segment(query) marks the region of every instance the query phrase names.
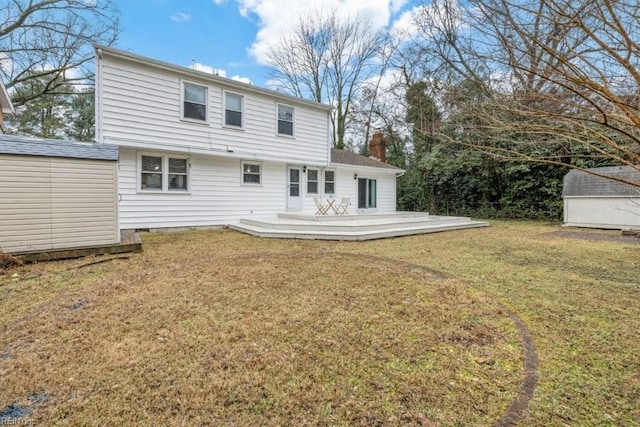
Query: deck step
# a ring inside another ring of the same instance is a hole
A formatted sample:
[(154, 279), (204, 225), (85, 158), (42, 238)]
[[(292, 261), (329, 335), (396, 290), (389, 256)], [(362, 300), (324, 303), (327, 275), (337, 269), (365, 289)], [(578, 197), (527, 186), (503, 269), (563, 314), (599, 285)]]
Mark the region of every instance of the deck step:
[(469, 223), (470, 218), (462, 217), (408, 217), (401, 217), (369, 218), (356, 220), (350, 219), (318, 222), (313, 220), (287, 219), (280, 218), (270, 220), (240, 219), (240, 226), (250, 226), (270, 230), (309, 231), (320, 230), (326, 232), (350, 232), (365, 231), (369, 232), (403, 228), (418, 228), (424, 226), (435, 226), (439, 225)]
[(426, 224), (404, 226), (406, 225), (376, 229), (348, 231), (347, 229), (337, 230), (330, 230), (323, 226), (314, 228), (308, 226), (306, 229), (284, 228), (266, 228), (258, 225), (254, 225), (245, 223), (233, 224), (228, 227), (231, 229), (260, 237), (271, 238), (294, 239), (333, 240), (346, 240), (357, 241), (370, 240), (447, 231), (488, 226), (489, 223), (469, 220), (467, 221), (454, 221)]

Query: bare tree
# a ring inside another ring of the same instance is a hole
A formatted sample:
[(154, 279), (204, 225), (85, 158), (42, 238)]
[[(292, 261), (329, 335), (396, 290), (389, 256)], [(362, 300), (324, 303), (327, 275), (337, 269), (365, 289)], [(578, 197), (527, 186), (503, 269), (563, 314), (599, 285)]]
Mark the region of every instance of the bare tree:
[(332, 10), (325, 14), (320, 10), (301, 16), (291, 32), (283, 35), (278, 45), (273, 47), (268, 53), (268, 62), (272, 69), (272, 78), (278, 88), (296, 96), (330, 104), (334, 107), (331, 117), (333, 128), (333, 146), (340, 148), (345, 148), (345, 138), (354, 101), (367, 79), (380, 73), (381, 63), (381, 50), (384, 40), (383, 32), (375, 30), (370, 21), (363, 16), (340, 18), (336, 10)]
[(32, 86), (40, 89), (29, 92), (23, 91), (13, 99), (14, 105), (20, 106), (45, 94), (57, 91), (62, 84), (85, 82), (92, 77), (90, 63), (94, 57), (92, 43), (111, 45), (116, 39), (119, 32), (117, 1), (113, 0), (1, 0), (0, 6), (0, 72), (7, 88), (28, 84), (31, 80), (46, 81), (44, 85), (38, 84)]
[[(469, 81), (482, 87), (483, 102), (467, 102), (461, 111), (469, 120), (457, 123), (457, 132), (446, 137), (500, 158), (546, 163), (582, 169), (586, 163), (578, 159), (598, 159), (604, 162), (628, 166), (640, 170), (640, 38), (640, 3), (628, 0), (470, 0), (464, 3), (453, 0), (439, 0), (425, 7), (417, 22), (421, 30), (420, 50), (431, 53), (428, 64), (429, 73), (436, 73), (453, 86)], [(640, 182), (620, 180), (640, 188)]]

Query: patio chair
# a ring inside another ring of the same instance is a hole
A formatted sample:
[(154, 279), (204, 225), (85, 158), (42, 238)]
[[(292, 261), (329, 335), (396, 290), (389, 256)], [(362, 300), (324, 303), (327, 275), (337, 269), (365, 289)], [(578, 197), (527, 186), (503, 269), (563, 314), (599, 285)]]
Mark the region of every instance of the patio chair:
[(314, 196), (314, 200), (317, 210), (315, 214), (316, 215), (327, 215), (327, 214), (329, 207), (328, 205), (323, 205), (319, 198), (315, 197)]
[(341, 203), (337, 206), (336, 210), (336, 214), (339, 215), (349, 215), (348, 210), (348, 208), (350, 204), (350, 198), (342, 198)]

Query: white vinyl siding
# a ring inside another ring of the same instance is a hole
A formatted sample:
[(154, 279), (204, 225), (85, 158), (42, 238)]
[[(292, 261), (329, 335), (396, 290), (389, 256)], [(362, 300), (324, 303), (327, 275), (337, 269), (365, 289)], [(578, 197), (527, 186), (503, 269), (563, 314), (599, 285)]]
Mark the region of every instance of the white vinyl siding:
[[(210, 151), (212, 155), (222, 153), (239, 158), (251, 156), (261, 160), (280, 159), (299, 164), (322, 164), (328, 162), (329, 145), (328, 110), (304, 104), (295, 105), (295, 138), (278, 138), (276, 114), (274, 106), (279, 100), (274, 96), (252, 91), (241, 92), (235, 88), (226, 88), (219, 82), (208, 79), (204, 75), (200, 81), (196, 76), (188, 76), (189, 83), (198, 84), (207, 87), (208, 122), (195, 123), (182, 118), (183, 100), (182, 76), (170, 71), (113, 57), (104, 52), (102, 59), (98, 61), (97, 76), (97, 109), (96, 128), (99, 142), (106, 142), (124, 146), (136, 146), (141, 149), (153, 147), (170, 151), (172, 147), (185, 150), (194, 149)], [(226, 90), (243, 96), (242, 113), (243, 131), (224, 125), (224, 94)]]
[[(242, 160), (196, 155), (190, 157), (190, 175), (191, 189), (189, 194), (177, 194), (170, 192), (137, 192), (137, 154), (136, 150), (122, 147), (120, 151), (119, 180), (120, 201), (119, 205), (120, 225), (122, 229), (221, 226), (237, 221), (241, 218), (269, 218), (287, 210), (287, 164), (272, 162), (260, 162), (261, 185), (243, 185)], [(369, 177), (376, 177), (378, 188), (378, 212), (395, 212), (395, 175), (369, 173)], [(333, 198), (350, 197), (352, 205), (349, 211), (355, 215), (357, 203), (357, 180), (353, 179), (354, 169), (334, 168), (337, 192)], [(312, 197), (302, 197), (303, 213), (315, 214), (316, 210)], [(366, 174), (362, 171), (357, 171), (362, 177)], [(329, 194), (318, 197), (328, 198)], [(157, 156), (164, 155), (158, 151)]]
[(261, 164), (261, 185), (242, 185), (242, 161), (234, 159), (228, 159), (212, 156), (201, 156), (195, 155), (190, 157), (190, 176), (191, 188), (189, 194), (170, 192), (138, 192), (136, 187), (137, 183), (137, 150), (122, 148), (120, 153), (119, 184), (120, 201), (119, 205), (120, 225), (121, 229), (222, 226), (242, 218), (269, 217), (286, 210), (286, 172), (284, 164), (265, 162)]
[(40, 251), (88, 246), (115, 244), (120, 240), (117, 225), (117, 202), (116, 161), (110, 161), (32, 156), (0, 155), (0, 249), (11, 252)]
[(564, 225), (568, 226), (610, 229), (640, 229), (640, 196), (564, 196)]

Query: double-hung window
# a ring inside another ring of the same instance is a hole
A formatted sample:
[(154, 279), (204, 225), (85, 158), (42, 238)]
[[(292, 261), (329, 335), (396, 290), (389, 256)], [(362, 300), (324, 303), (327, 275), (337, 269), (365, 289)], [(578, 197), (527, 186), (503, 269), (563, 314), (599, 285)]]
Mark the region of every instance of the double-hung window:
[(335, 194), (335, 171), (328, 170), (324, 170), (324, 193), (327, 194)]
[(225, 92), (225, 125), (230, 126), (239, 127), (243, 127), (243, 96), (233, 93)]
[(140, 162), (141, 166), (140, 186), (141, 190), (158, 190), (162, 191), (163, 187), (163, 156), (145, 156), (143, 155)]
[(261, 164), (256, 163), (242, 162), (242, 176), (243, 174), (242, 180), (243, 184), (261, 184)]
[(141, 191), (178, 192), (185, 192), (189, 191), (189, 164), (187, 158), (162, 155), (140, 155), (139, 158), (139, 187)]
[(184, 120), (185, 119), (207, 122), (207, 94), (208, 90), (206, 86), (197, 85), (191, 83), (183, 82), (183, 107), (182, 112)]
[(308, 169), (307, 172), (307, 194), (318, 194), (318, 190), (319, 186), (318, 187), (319, 171), (316, 169)]
[(186, 158), (168, 158), (168, 176), (169, 190), (172, 191), (176, 190), (179, 191), (187, 191), (188, 187), (188, 163)]
[(277, 126), (279, 135), (293, 136), (294, 132), (294, 111), (293, 107), (277, 104), (278, 119)]

